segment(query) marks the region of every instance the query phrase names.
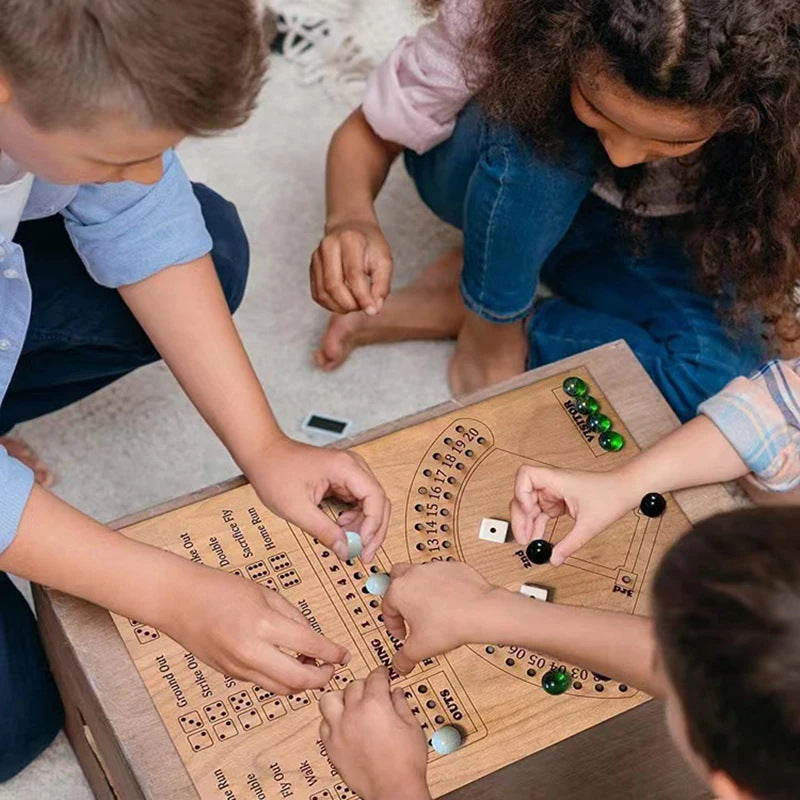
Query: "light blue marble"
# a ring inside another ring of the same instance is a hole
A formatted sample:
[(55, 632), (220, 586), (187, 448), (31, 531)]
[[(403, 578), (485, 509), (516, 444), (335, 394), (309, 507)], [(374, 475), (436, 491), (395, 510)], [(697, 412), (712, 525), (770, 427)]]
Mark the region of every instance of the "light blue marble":
[(462, 743), (462, 736), (458, 729), (452, 726), (444, 726), (436, 731), (431, 738), (431, 745), (438, 754), (445, 755), (452, 753), (460, 747)]
[(385, 573), (378, 573), (370, 576), (365, 585), (368, 592), (372, 595), (376, 595), (383, 596), (389, 588), (390, 582), (390, 576)]
[(361, 555), (363, 546), (361, 537), (357, 532), (347, 531), (346, 536), (348, 548), (348, 560), (352, 560), (359, 557)]

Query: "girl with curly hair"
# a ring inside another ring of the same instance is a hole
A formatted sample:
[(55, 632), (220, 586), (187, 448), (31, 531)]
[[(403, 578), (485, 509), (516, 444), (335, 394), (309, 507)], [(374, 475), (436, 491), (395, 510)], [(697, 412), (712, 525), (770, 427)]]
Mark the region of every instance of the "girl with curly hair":
[[(371, 77), (363, 104), (335, 133), (328, 157), (326, 232), (310, 266), (315, 300), (336, 313), (315, 356), (322, 369), (334, 368), (360, 343), (413, 338), (458, 338), (449, 376), (454, 393), (462, 393), (615, 339), (625, 339), (683, 421), (692, 416), (698, 404), (735, 377), (758, 366), (774, 339), (775, 321), (789, 311), (789, 296), (800, 271), (800, 5), (794, 0), (431, 0), (439, 15), (414, 36), (402, 40)], [(374, 202), (393, 160), (401, 154), (425, 204), (463, 232), (463, 248), (433, 263), (415, 284), (389, 297), (392, 257), (375, 215)], [(534, 300), (540, 278), (554, 295)]]

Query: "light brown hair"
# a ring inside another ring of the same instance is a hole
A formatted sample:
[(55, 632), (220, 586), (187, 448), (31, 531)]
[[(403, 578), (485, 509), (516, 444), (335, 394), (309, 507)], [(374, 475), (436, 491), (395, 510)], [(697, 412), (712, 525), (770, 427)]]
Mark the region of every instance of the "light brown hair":
[(253, 0), (0, 0), (0, 71), (11, 84), (13, 95), (30, 121), (41, 128), (87, 127), (103, 112), (126, 110), (148, 126), (176, 129), (191, 135), (206, 134), (238, 126), (246, 120), (255, 104), (266, 68), (266, 54), (260, 25)]

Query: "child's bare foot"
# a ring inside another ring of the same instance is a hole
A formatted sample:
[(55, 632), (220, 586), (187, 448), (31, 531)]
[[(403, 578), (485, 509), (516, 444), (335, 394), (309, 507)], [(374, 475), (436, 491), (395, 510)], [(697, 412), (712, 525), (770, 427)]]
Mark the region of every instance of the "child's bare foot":
[(23, 441), (19, 439), (5, 436), (0, 436), (0, 444), (5, 448), (9, 455), (27, 466), (33, 470), (35, 481), (44, 488), (48, 488), (54, 484), (54, 476), (44, 463), (39, 460), (33, 450)]
[(464, 324), (459, 332), (457, 349), (449, 364), (449, 379), (451, 391), (456, 397), (468, 394), (523, 373), (526, 366), (528, 347), (526, 328), (523, 322), (500, 324), (486, 321), (471, 312), (466, 312)]
[(330, 371), (341, 365), (356, 347), (367, 344), (422, 339), (438, 339), (455, 338), (462, 324), (466, 310), (461, 299), (458, 284), (461, 266), (461, 251), (457, 249), (434, 262), (409, 286), (389, 295), (379, 315), (369, 316), (361, 311), (343, 315), (333, 314), (318, 348), (313, 355), (314, 363), (323, 371)]

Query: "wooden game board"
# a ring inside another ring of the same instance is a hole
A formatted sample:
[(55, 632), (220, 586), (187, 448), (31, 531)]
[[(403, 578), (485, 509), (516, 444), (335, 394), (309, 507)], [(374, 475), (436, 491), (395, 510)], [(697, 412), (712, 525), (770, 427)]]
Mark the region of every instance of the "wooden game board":
[[(633, 511), (558, 568), (530, 565), (514, 542), (495, 544), (477, 539), (481, 517), (506, 518), (516, 468), (525, 463), (605, 471), (652, 443), (676, 424), (673, 416), (624, 343), (616, 343), (521, 377), (503, 395), (487, 390), (465, 406), (454, 402), (361, 437), (355, 449), (365, 458), (392, 498), (394, 513), (387, 541), (377, 556), (377, 569), (388, 571), (394, 562), (457, 559), (470, 563), (489, 580), (517, 592), (522, 581), (549, 587), (552, 601), (639, 614), (648, 613), (648, 588), (656, 565), (667, 548), (694, 521), (731, 504), (722, 486), (682, 492), (655, 521)], [(302, 800), (343, 800), (354, 796), (338, 776), (318, 738), (317, 691), (281, 698), (252, 685), (215, 673), (161, 633), (130, 619), (113, 618), (133, 662), (123, 656), (108, 614), (54, 592), (37, 590), (36, 596), (46, 644), (67, 706), (68, 732), (98, 796), (173, 798), (298, 798)], [(435, 797), (599, 797), (640, 797), (637, 781), (651, 782), (649, 797), (702, 797), (665, 740), (657, 707), (642, 693), (573, 664), (558, 664), (547, 654), (489, 642), (432, 659), (398, 682), (427, 733), (443, 724), (457, 724), (466, 735), (462, 749), (446, 757), (430, 754), (429, 779)], [(383, 628), (378, 602), (361, 590), (370, 570), (358, 562), (348, 567), (303, 532), (270, 514), (242, 480), (217, 488), (141, 516), (124, 533), (259, 583), (296, 603), (314, 627), (349, 647), (354, 657), (325, 690), (338, 689), (390, 660), (395, 644)], [(620, 453), (605, 453), (574, 412), (560, 384), (567, 374), (582, 375), (628, 445)], [(541, 689), (541, 675), (552, 666), (565, 668), (574, 679), (567, 694), (552, 698)], [(548, 527), (547, 537), (556, 542), (571, 528), (570, 520), (560, 518)]]
[[(387, 572), (399, 561), (463, 560), (477, 568), (488, 580), (516, 592), (526, 580), (550, 587), (553, 601), (629, 613), (647, 613), (649, 584), (661, 555), (690, 525), (671, 498), (665, 515), (653, 520), (633, 511), (559, 568), (531, 565), (519, 545), (486, 542), (477, 537), (482, 517), (507, 518), (515, 473), (524, 463), (605, 471), (638, 450), (629, 432), (611, 407), (588, 368), (571, 371), (587, 380), (605, 412), (630, 443), (622, 453), (605, 453), (560, 385), (568, 372), (373, 440), (356, 448), (386, 489), (395, 508), (389, 534), (373, 566), (342, 564), (330, 550), (266, 510), (250, 486), (244, 486), (125, 529), (125, 534), (276, 590), (297, 605), (315, 629), (352, 649), (352, 663), (337, 672), (327, 690), (341, 689), (381, 664), (389, 666), (396, 643), (383, 627), (380, 600), (367, 594), (364, 585), (371, 572)], [(339, 777), (318, 737), (318, 691), (280, 698), (259, 687), (214, 672), (157, 631), (136, 621), (115, 617), (115, 622), (202, 799), (297, 797), (306, 800), (348, 800), (355, 795)], [(643, 693), (573, 664), (560, 664), (544, 653), (491, 642), (428, 660), (399, 683), (427, 735), (445, 724), (459, 725), (466, 737), (461, 750), (444, 758), (431, 751), (429, 773), (433, 795), (439, 796), (645, 701)], [(541, 689), (541, 676), (552, 666), (568, 670), (574, 681), (565, 696), (551, 697)], [(572, 521), (563, 517), (550, 525), (545, 536), (556, 543), (571, 529)]]

